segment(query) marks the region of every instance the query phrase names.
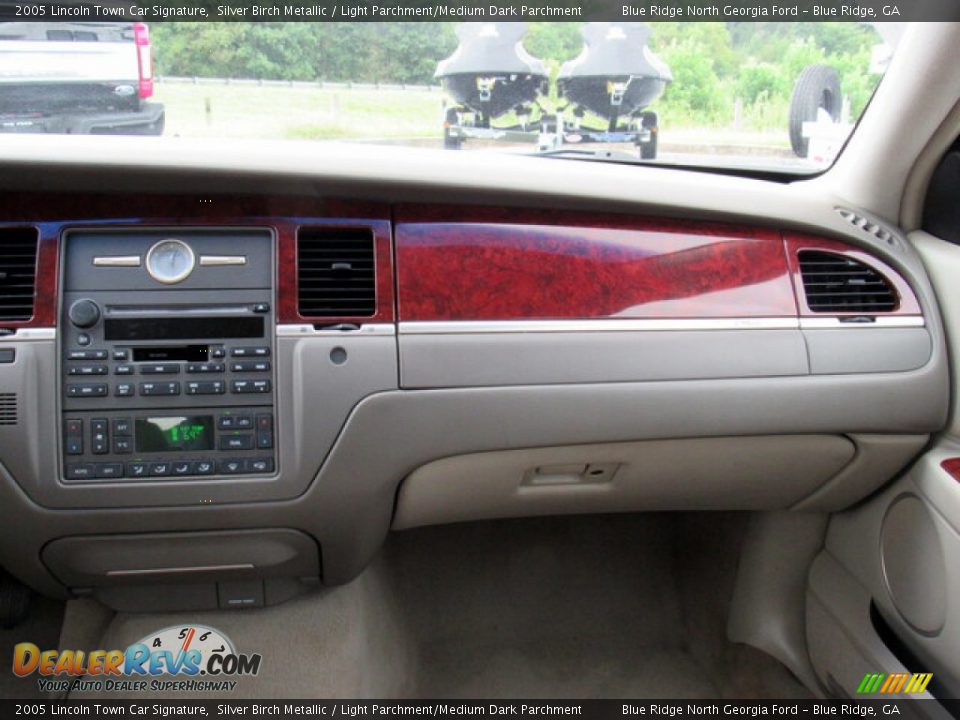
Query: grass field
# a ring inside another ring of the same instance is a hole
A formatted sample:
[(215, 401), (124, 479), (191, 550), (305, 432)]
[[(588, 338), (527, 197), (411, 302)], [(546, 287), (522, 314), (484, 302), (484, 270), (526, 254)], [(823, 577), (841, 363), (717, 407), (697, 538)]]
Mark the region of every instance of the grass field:
[[(331, 140), (335, 139), (406, 140), (417, 144), (440, 145), (444, 95), (438, 90), (389, 90), (234, 84), (159, 83), (156, 87), (156, 99), (166, 105), (166, 136)], [(661, 147), (666, 151), (721, 153), (781, 154), (790, 148), (785, 126), (783, 132), (763, 132), (721, 128), (671, 127), (669, 118), (661, 118)], [(483, 143), (468, 143), (466, 147), (482, 147)]]

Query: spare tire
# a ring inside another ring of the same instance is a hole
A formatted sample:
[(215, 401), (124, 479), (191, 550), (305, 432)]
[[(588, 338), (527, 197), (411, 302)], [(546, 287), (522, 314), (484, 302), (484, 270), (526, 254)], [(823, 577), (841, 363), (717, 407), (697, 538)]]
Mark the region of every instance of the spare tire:
[(816, 120), (819, 108), (823, 108), (835, 123), (841, 119), (842, 99), (839, 75), (833, 67), (822, 65), (813, 65), (805, 68), (801, 73), (794, 87), (790, 108), (789, 131), (791, 145), (794, 153), (800, 157), (807, 157), (809, 140), (802, 135), (803, 123)]

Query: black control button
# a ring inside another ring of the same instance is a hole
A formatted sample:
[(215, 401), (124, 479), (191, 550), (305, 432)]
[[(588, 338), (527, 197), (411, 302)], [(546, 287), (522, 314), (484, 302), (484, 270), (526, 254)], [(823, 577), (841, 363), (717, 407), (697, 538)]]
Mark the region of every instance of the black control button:
[(234, 460), (221, 460), (218, 464), (220, 474), (238, 474), (244, 471), (244, 460), (232, 459)]
[(190, 363), (186, 365), (186, 373), (224, 373), (224, 367), (223, 363)]
[(103, 463), (95, 465), (95, 470), (94, 470), (96, 477), (106, 479), (123, 477), (123, 463)]
[(73, 376), (81, 376), (104, 375), (108, 374), (108, 368), (106, 365), (98, 364), (86, 364), (84, 365), (72, 365), (68, 367), (67, 374)]
[(129, 355), (128, 351), (124, 349), (114, 349), (112, 352), (112, 359), (115, 361), (126, 361)]
[(180, 394), (180, 382), (146, 382), (139, 385), (139, 394), (142, 396), (171, 396)]
[(172, 463), (168, 462), (155, 462), (150, 464), (149, 473), (152, 476), (166, 476), (171, 474), (172, 470)]
[(67, 386), (67, 397), (104, 397), (108, 395), (108, 386), (105, 384), (72, 384)]
[(249, 429), (253, 428), (253, 417), (246, 415), (241, 416), (236, 416), (236, 422), (235, 427), (238, 429)]
[(69, 352), (67, 356), (69, 360), (102, 360), (107, 358), (107, 350), (75, 350)]
[(270, 307), (269, 303), (255, 303), (252, 309), (254, 313), (262, 314), (269, 313)]
[(177, 461), (172, 463), (172, 474), (176, 476), (191, 475), (192, 463)]
[(220, 358), (224, 358), (226, 355), (225, 347), (221, 346), (217, 346), (211, 348), (209, 352), (210, 357), (215, 359)]
[(133, 375), (135, 370), (134, 366), (129, 364), (115, 365), (114, 372), (115, 375)]
[(231, 386), (232, 392), (241, 394), (260, 393), (266, 393), (271, 391), (271, 380), (234, 380)]
[(67, 464), (65, 468), (65, 478), (74, 480), (79, 479), (91, 479), (95, 477), (95, 470), (94, 465), (85, 463), (80, 463), (76, 464)]
[(234, 357), (266, 357), (270, 356), (270, 347), (258, 346), (256, 347), (236, 347), (231, 350), (231, 355)]
[(253, 458), (245, 460), (245, 471), (249, 473), (266, 473), (273, 472), (274, 467), (273, 458)]
[(225, 392), (225, 382), (220, 379), (215, 381), (193, 381), (185, 383), (185, 391), (187, 395), (199, 395), (222, 394)]
[(115, 437), (113, 441), (113, 450), (114, 454), (131, 454), (133, 446), (132, 438), (128, 437)]
[(256, 442), (258, 449), (272, 449), (274, 444), (273, 435), (273, 417), (269, 414), (258, 414), (256, 418), (257, 441)]
[(149, 374), (178, 374), (180, 371), (180, 365), (177, 363), (157, 363), (153, 364), (146, 364), (141, 366), (140, 373), (144, 375)]
[(133, 383), (120, 383), (116, 385), (115, 392), (115, 396), (120, 397), (129, 397), (135, 395), (135, 387)]
[(140, 462), (132, 462), (126, 464), (126, 477), (144, 477), (148, 476), (150, 467), (148, 463)]
[(215, 470), (215, 465), (213, 461), (207, 460), (193, 461), (192, 468), (193, 474), (198, 475), (207, 475), (214, 474)]
[(68, 435), (82, 435), (83, 431), (83, 419), (65, 419), (65, 433)]
[(91, 452), (94, 454), (105, 454), (109, 452), (109, 443), (108, 420), (104, 419), (94, 419), (90, 421), (91, 435)]
[[(76, 343), (82, 347), (85, 347), (90, 345), (92, 341), (91, 337), (86, 333), (81, 333), (77, 336)], [(104, 354), (103, 359), (107, 356)]]
[(67, 455), (82, 455), (84, 445), (82, 436), (74, 435), (67, 435), (65, 439), (65, 451)]
[(240, 361), (232, 362), (230, 366), (231, 371), (236, 372), (269, 372), (271, 367), (270, 361), (261, 360), (259, 361)]
[(221, 450), (247, 450), (253, 448), (254, 440), (253, 435), (247, 433), (243, 434), (231, 435), (221, 437), (219, 441), (219, 446)]
[(132, 421), (128, 418), (116, 418), (112, 420), (113, 432), (116, 435), (132, 435)]
[(218, 418), (218, 429), (232, 429), (236, 428), (236, 424), (237, 416), (227, 415), (223, 415)]

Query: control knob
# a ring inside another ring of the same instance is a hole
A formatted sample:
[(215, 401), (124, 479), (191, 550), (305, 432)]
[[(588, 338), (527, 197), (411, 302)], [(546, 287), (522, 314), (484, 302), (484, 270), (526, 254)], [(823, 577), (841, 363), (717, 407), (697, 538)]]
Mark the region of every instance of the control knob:
[(88, 328), (92, 327), (99, 321), (101, 314), (100, 308), (94, 300), (86, 299), (81, 299), (76, 301), (70, 306), (68, 314), (70, 320), (73, 325), (79, 328)]

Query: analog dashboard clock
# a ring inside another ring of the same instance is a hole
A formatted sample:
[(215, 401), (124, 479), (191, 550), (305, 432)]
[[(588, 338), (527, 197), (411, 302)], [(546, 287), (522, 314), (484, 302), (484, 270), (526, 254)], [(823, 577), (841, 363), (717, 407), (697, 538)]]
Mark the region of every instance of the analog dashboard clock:
[(145, 265), (150, 276), (159, 282), (166, 284), (174, 284), (185, 280), (193, 271), (196, 261), (195, 255), (191, 247), (183, 241), (175, 239), (164, 239), (154, 244), (147, 253)]

